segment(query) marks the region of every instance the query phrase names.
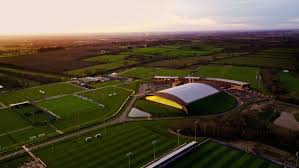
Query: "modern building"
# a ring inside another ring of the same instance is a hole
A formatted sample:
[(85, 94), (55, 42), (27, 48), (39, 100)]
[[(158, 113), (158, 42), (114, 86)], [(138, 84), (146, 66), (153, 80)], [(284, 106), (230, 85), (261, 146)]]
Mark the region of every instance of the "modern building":
[(224, 89), (229, 89), (246, 90), (250, 88), (250, 83), (245, 82), (241, 81), (232, 80), (228, 79), (216, 78), (212, 78), (194, 77), (190, 76), (186, 77), (166, 76), (157, 76), (153, 77), (153, 82), (156, 83), (163, 83), (175, 85), (177, 84), (192, 83), (205, 83), (212, 86), (217, 86)]
[(184, 110), (187, 114), (188, 112), (188, 105), (194, 102), (196, 102), (207, 97), (214, 95), (220, 92), (220, 90), (216, 88), (206, 84), (202, 83), (190, 83), (164, 90), (160, 91), (157, 92), (152, 95), (147, 96), (146, 99), (155, 102), (173, 107)]

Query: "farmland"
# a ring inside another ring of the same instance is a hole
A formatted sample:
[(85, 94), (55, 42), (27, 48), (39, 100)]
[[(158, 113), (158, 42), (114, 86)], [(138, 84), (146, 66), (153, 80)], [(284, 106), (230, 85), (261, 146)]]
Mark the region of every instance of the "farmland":
[(128, 77), (139, 78), (147, 80), (152, 78), (153, 77), (157, 75), (162, 76), (186, 76), (191, 73), (190, 72), (189, 70), (184, 70), (170, 69), (152, 68), (147, 68), (137, 67), (139, 68), (134, 68), (127, 70), (120, 74), (120, 76), (124, 77)]
[(179, 44), (180, 45), (175, 45), (152, 47), (139, 48), (135, 48), (131, 51), (132, 55), (141, 56), (150, 56), (157, 55), (168, 58), (177, 58), (186, 57), (199, 56), (203, 56), (216, 53), (222, 51), (222, 48), (212, 47), (214, 46), (203, 45), (205, 46), (198, 44), (193, 44), (193, 46), (186, 45), (182, 44), (181, 45)]
[(55, 84), (45, 85), (19, 90), (1, 93), (0, 94), (0, 102), (1, 102), (6, 105), (27, 101), (33, 101), (42, 99), (48, 97), (56, 96), (59, 95), (72, 93), (84, 90), (84, 89), (78, 86), (68, 83), (57, 83)]
[(45, 73), (31, 71), (4, 67), (0, 67), (0, 73), (1, 79), (0, 77), (0, 82), (5, 88), (5, 90), (9, 90), (11, 89), (28, 87), (35, 86), (42, 84), (46, 84), (56, 82), (64, 81), (68, 79), (69, 78), (60, 75), (56, 75)]
[[(212, 66), (200, 66), (196, 72), (191, 75), (195, 76), (208, 77), (221, 78), (235, 80), (246, 82), (251, 84), (253, 88), (257, 89), (257, 81), (256, 76), (259, 72), (259, 69), (254, 67), (248, 67), (228, 66), (216, 66), (210, 65)], [(259, 81), (259, 84), (262, 85), (261, 81)], [(264, 88), (260, 87), (261, 90), (264, 90), (262, 89)]]
[(258, 57), (237, 57), (224, 59), (216, 61), (213, 63), (223, 64), (249, 66), (264, 67), (273, 68), (290, 69), (294, 69), (294, 62), (290, 60), (286, 59), (275, 59), (267, 57), (260, 57), (256, 56)]
[(175, 168), (195, 167), (200, 168), (208, 167), (213, 168), (229, 167), (232, 168), (246, 167), (251, 168), (276, 168), (280, 167), (280, 166), (261, 159), (257, 159), (257, 158), (244, 152), (241, 152), (219, 144), (212, 142), (209, 143), (204, 145), (200, 147), (199, 148), (188, 155), (177, 161), (173, 163), (170, 167)]

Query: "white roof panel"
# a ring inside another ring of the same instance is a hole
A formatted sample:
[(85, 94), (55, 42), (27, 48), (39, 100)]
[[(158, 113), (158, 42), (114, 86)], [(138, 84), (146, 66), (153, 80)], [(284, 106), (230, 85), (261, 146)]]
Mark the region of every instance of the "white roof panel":
[(160, 91), (158, 92), (166, 93), (177, 97), (184, 101), (187, 104), (195, 101), (209, 96), (215, 94), (219, 92), (219, 90), (211, 86), (201, 83), (190, 83), (179, 86)]
[(207, 80), (211, 80), (225, 82), (231, 83), (239, 85), (245, 85), (250, 84), (245, 82), (233, 80), (228, 79), (216, 78), (206, 78)]

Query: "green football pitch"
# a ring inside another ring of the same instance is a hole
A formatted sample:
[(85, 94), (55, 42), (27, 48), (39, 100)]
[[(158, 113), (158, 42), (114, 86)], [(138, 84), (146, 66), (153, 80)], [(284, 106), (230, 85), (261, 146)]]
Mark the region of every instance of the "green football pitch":
[(0, 145), (3, 151), (17, 144), (21, 144), (26, 142), (30, 142), (29, 138), (33, 136), (37, 136), (40, 134), (45, 134), (44, 138), (55, 131), (54, 130), (47, 126), (34, 126), (28, 121), (15, 111), (8, 108), (4, 108), (6, 109), (0, 109)]
[(55, 84), (44, 85), (36, 87), (35, 87), (19, 90), (7, 92), (0, 93), (0, 102), (1, 102), (6, 105), (23, 102), (26, 101), (33, 101), (43, 99), (49, 97), (65, 94), (68, 94), (81, 91), (84, 90), (83, 88), (69, 83), (57, 83)]
[(188, 167), (205, 168), (209, 167), (210, 168), (241, 168), (239, 167), (246, 168), (279, 168), (280, 166), (254, 156), (225, 146), (214, 142), (211, 142), (202, 146), (201, 146), (191, 153), (180, 159), (174, 162), (170, 167), (173, 168), (184, 168)]
[(79, 127), (87, 125), (91, 123), (103, 121), (108, 118), (115, 114), (126, 101), (133, 92), (118, 87), (110, 86), (111, 87), (100, 88), (100, 89), (83, 92), (75, 96), (74, 95), (66, 96), (58, 98), (51, 99), (44, 101), (38, 103), (38, 105), (54, 113), (60, 117), (54, 124), (58, 129), (67, 129), (73, 127)]

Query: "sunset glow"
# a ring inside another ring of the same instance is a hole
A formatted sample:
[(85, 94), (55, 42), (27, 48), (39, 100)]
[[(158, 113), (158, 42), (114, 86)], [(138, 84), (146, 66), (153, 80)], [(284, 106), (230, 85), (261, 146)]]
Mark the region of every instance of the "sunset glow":
[(1, 19), (0, 34), (25, 34), (54, 33), (75, 33), (120, 32), (168, 31), (189, 31), (212, 30), (232, 30), (263, 29), (270, 27), (274, 29), (299, 28), (299, 13), (297, 9), (299, 2), (295, 0), (265, 0), (261, 1), (253, 0), (246, 0), (238, 1), (228, 0), (225, 2), (218, 0), (205, 1), (201, 0), (191, 0), (187, 1), (179, 0), (79, 0), (28, 0), (24, 1), (16, 0), (1, 0), (0, 21)]

